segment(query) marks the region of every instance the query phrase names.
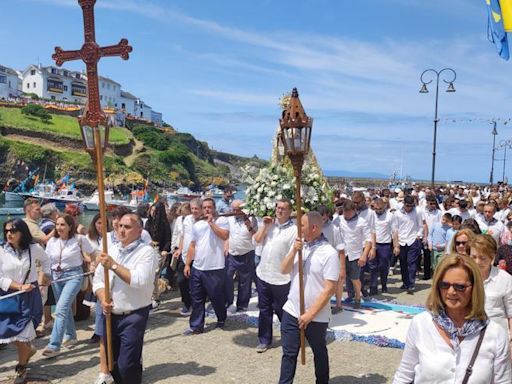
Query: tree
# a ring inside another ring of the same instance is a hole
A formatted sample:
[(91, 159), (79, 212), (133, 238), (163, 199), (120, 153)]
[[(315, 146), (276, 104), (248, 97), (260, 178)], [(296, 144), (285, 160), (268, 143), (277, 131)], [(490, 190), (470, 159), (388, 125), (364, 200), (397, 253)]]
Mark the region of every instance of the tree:
[(28, 116), (38, 117), (42, 122), (47, 123), (52, 119), (51, 115), (43, 106), (35, 104), (28, 104), (21, 109), (21, 113)]

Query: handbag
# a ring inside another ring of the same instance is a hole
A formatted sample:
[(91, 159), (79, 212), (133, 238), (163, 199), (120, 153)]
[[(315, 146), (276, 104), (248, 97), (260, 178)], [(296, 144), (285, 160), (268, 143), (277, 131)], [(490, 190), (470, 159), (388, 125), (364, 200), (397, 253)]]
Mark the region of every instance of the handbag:
[[(21, 294), (14, 296), (1, 300), (0, 301), (0, 315), (16, 315), (21, 314)], [(22, 284), (23, 286), (27, 280), (31, 270), (32, 260), (31, 255), (31, 251), (30, 246), (28, 250), (29, 252), (29, 268), (26, 274)]]
[(467, 384), (470, 376), (471, 376), (473, 370), (473, 366), (476, 359), (486, 331), (487, 326), (486, 326), (481, 330), (480, 335), (478, 341), (470, 361), (467, 368), (466, 367), (466, 371), (462, 384)]

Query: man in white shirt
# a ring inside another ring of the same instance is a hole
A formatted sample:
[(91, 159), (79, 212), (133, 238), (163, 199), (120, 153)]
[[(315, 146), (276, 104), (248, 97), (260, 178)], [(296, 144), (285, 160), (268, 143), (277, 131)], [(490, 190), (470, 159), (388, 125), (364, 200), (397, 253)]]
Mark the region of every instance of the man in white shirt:
[[(112, 316), (112, 343), (114, 347), (114, 364), (112, 374), (116, 383), (123, 384), (131, 384), (142, 383), (142, 368), (141, 361), (144, 335), (150, 308), (153, 289), (154, 272), (158, 265), (158, 256), (154, 248), (143, 243), (140, 239), (142, 231), (142, 222), (139, 216), (133, 213), (127, 213), (121, 217), (118, 223), (118, 244), (109, 247), (109, 254), (103, 253), (96, 259), (100, 264), (96, 269), (94, 277), (93, 290), (101, 303), (103, 312)], [(106, 303), (105, 298), (104, 268), (111, 270), (109, 274), (111, 294), (111, 303)]]
[(290, 276), (281, 273), (281, 263), (291, 248), (297, 236), (297, 227), (290, 218), (292, 208), (289, 200), (284, 199), (278, 201), (276, 205), (276, 219), (268, 216), (263, 218), (263, 223), (253, 238), (255, 243), (263, 245), (260, 263), (256, 269), (259, 313), (258, 332), (259, 343), (255, 350), (260, 354), (268, 350), (272, 344), (273, 316), (274, 310), (281, 322), (283, 312), (282, 308), (287, 299), (290, 286)]
[(232, 216), (228, 218), (229, 230), (230, 235), (226, 245), (228, 250), (228, 254), (226, 264), (226, 306), (229, 307), (234, 301), (234, 284), (233, 279), (236, 272), (238, 272), (238, 292), (236, 306), (236, 312), (242, 312), (247, 310), (251, 295), (251, 286), (255, 270), (255, 266), (254, 262), (255, 258), (255, 246), (252, 241), (252, 236), (257, 232), (257, 223), (255, 219), (244, 215), (241, 209), (242, 200), (234, 200), (231, 205), (232, 212), (240, 216)]
[[(310, 212), (302, 216), (302, 235), (304, 240), (297, 238), (292, 248), (281, 264), (281, 273), (286, 274), (291, 273), (292, 281), (288, 298), (283, 308), (283, 317), (281, 325), (281, 339), (283, 352), (279, 384), (292, 384), (294, 379), (300, 343), (300, 329), (304, 329), (305, 336), (314, 354), (315, 374), (317, 383), (329, 383), (329, 362), (326, 344), (326, 333), (331, 314), (329, 301), (335, 290), (339, 275), (340, 265), (338, 253), (328, 242), (322, 234), (323, 221), (321, 215), (317, 212)], [(304, 296), (305, 313), (300, 315), (299, 269), (297, 251), (303, 249)]]
[(496, 209), (494, 204), (486, 204), (484, 207), (483, 216), (477, 216), (476, 220), (482, 233), (486, 233), (492, 236), (497, 243), (500, 244), (500, 239), (505, 229), (505, 225), (499, 220), (495, 218)]
[(215, 208), (215, 201), (211, 198), (205, 198), (202, 203), (202, 209), (205, 220), (199, 220), (192, 226), (192, 235), (184, 270), (184, 275), (190, 279), (190, 290), (192, 301), (192, 312), (189, 320), (190, 328), (185, 331), (183, 335), (192, 335), (202, 333), (204, 330), (206, 297), (208, 296), (217, 317), (217, 323), (216, 327), (220, 329), (224, 328), (225, 322), (227, 316), (225, 304), (224, 290), (225, 278), (225, 266), (224, 243), (229, 238), (229, 227), (226, 217), (218, 217)]
[(186, 259), (192, 235), (192, 228), (194, 224), (200, 217), (202, 213), (202, 203), (200, 199), (194, 199), (190, 201), (190, 210), (191, 214), (186, 216), (183, 220), (182, 233), (180, 237), (178, 249), (174, 252), (173, 257), (178, 258), (177, 268), (176, 266), (177, 274), (177, 281), (180, 291), (182, 306), (180, 313), (183, 316), (188, 316), (191, 312), (192, 298), (191, 300), (189, 278), (184, 275), (184, 271), (186, 263)]
[(462, 199), (458, 201), (458, 206), (451, 208), (448, 212), (452, 214), (453, 217), (453, 215), (457, 215), (461, 217), (463, 221), (469, 218), (473, 218), (475, 214), (474, 210), (470, 207), (469, 206), (468, 201), (464, 199)]
[(422, 215), (416, 208), (414, 198), (409, 195), (404, 198), (404, 205), (402, 209), (395, 212), (395, 227), (394, 254), (400, 258), (400, 266), (403, 284), (401, 288), (406, 289), (408, 294), (413, 294), (415, 289), (415, 283), (417, 267), (417, 262), (421, 252), (422, 246), (421, 238), (428, 240), (426, 229)]
[(341, 241), (336, 248), (342, 252), (341, 257), (345, 258), (346, 276), (353, 283), (355, 299), (354, 307), (358, 310), (361, 306), (361, 283), (360, 278), (361, 268), (367, 263), (371, 246), (371, 233), (370, 228), (367, 222), (357, 214), (356, 207), (352, 200), (347, 199), (344, 203), (343, 208), (343, 215), (340, 216), (338, 221), (341, 237)]
[[(427, 227), (427, 233), (433, 227), (435, 223), (440, 223), (442, 215), (442, 211), (438, 207), (437, 201), (434, 194), (430, 194), (426, 196), (426, 206), (423, 212), (425, 223)], [(426, 246), (423, 250), (423, 256), (424, 260), (423, 265), (424, 270), (423, 275), (423, 280), (428, 280), (432, 277), (431, 253), (430, 249)]]
[(387, 292), (387, 282), (392, 254), (393, 214), (385, 209), (385, 205), (383, 200), (379, 198), (374, 201), (374, 209), (376, 216), (375, 226), (376, 230), (376, 258), (368, 262), (373, 263), (377, 265), (377, 268), (373, 270), (370, 279), (370, 295), (374, 295), (378, 293), (378, 282), (377, 275), (380, 275), (381, 286), (383, 294)]

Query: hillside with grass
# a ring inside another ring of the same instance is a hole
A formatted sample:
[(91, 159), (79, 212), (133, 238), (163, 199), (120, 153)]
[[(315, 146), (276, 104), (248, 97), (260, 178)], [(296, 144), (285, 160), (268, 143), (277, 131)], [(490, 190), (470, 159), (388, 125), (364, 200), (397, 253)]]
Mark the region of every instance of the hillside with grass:
[[(127, 128), (114, 127), (110, 132), (110, 147), (105, 155), (105, 166), (107, 182), (120, 188), (132, 188), (148, 179), (153, 186), (171, 188), (182, 184), (198, 190), (209, 184), (225, 185), (238, 182), (238, 173), (233, 171), (250, 162), (260, 167), (265, 162), (256, 158), (251, 159), (212, 151), (206, 142), (196, 140), (191, 134), (178, 132), (169, 125), (159, 128), (143, 123), (131, 123), (127, 121)], [(4, 107), (0, 106), (0, 160), (4, 166), (0, 170), (0, 182), (4, 183), (11, 178), (19, 179), (24, 177), (23, 173), (36, 168), (46, 169), (46, 179), (57, 179), (68, 173), (74, 179), (76, 186), (86, 191), (94, 189), (95, 183), (95, 172), (90, 156), (84, 151), (77, 118), (58, 114), (53, 114), (35, 107), (27, 112), (20, 108)], [(20, 170), (19, 164), (25, 165)]]

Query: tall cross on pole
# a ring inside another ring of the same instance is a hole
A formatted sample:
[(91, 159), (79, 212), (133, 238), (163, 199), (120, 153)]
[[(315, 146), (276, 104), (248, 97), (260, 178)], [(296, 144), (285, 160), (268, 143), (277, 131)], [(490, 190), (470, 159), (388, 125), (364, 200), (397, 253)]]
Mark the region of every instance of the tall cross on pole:
[[(101, 221), (102, 225), (102, 252), (108, 253), (106, 226), (107, 221), (104, 188), (103, 155), (104, 148), (108, 143), (108, 128), (105, 115), (101, 108), (100, 101), (97, 64), (101, 57), (118, 56), (127, 61), (132, 48), (124, 38), (116, 45), (101, 47), (96, 43), (95, 35), (94, 6), (97, 0), (77, 0), (83, 12), (85, 41), (80, 50), (64, 51), (59, 47), (55, 47), (55, 53), (51, 56), (59, 67), (65, 62), (80, 59), (86, 63), (87, 77), (87, 86), (88, 98), (84, 114), (79, 120), (86, 145), (91, 150), (96, 167)], [(107, 355), (109, 371), (113, 371), (113, 357), (111, 327), (111, 316), (107, 313), (106, 320)], [(104, 299), (106, 303), (111, 303), (109, 277), (109, 272), (106, 267), (104, 271), (105, 295)], [(93, 146), (89, 145), (85, 131), (93, 129)], [(103, 143), (100, 131), (103, 129), (104, 134)]]

